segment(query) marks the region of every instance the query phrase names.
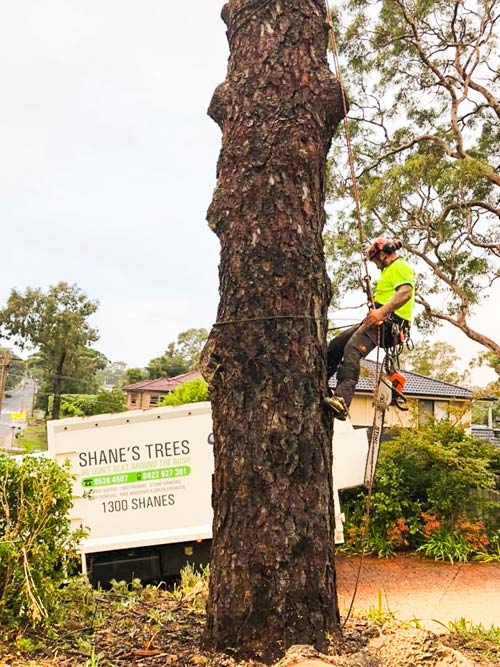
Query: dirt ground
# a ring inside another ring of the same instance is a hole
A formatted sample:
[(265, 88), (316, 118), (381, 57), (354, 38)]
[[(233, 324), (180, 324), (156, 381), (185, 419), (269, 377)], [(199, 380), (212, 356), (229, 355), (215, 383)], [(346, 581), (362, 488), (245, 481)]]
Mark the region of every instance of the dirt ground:
[[(479, 564), (454, 565), (417, 560), (409, 557), (390, 560), (365, 558), (351, 617), (346, 623), (340, 636), (334, 636), (325, 656), (310, 647), (293, 647), (276, 663), (275, 667), (427, 667), (500, 667), (500, 647), (483, 639), (447, 633), (443, 624), (462, 618), (489, 629), (491, 624), (499, 625), (500, 564)], [(205, 585), (200, 585), (188, 593), (179, 595), (162, 589), (135, 597), (124, 596), (122, 601), (102, 591), (91, 605), (90, 613), (82, 608), (67, 614), (62, 625), (53, 637), (26, 633), (36, 650), (29, 650), (12, 636), (0, 640), (0, 667), (168, 667), (264, 667), (263, 661), (247, 659), (233, 652), (222, 654), (207, 650), (203, 643)], [(339, 606), (345, 623), (359, 569), (359, 557), (338, 556), (337, 563)], [(434, 622), (438, 632), (427, 629)]]

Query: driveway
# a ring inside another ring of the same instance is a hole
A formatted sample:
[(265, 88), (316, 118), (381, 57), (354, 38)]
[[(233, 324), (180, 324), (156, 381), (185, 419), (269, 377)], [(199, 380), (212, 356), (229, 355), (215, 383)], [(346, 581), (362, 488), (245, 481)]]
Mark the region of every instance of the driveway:
[[(353, 614), (359, 614), (372, 610), (375, 614), (389, 612), (399, 620), (418, 620), (421, 626), (436, 632), (445, 632), (444, 624), (464, 618), (476, 625), (481, 623), (488, 630), (491, 626), (500, 627), (500, 563), (450, 563), (420, 559), (410, 556), (399, 557), (394, 559), (379, 559), (365, 555), (360, 574), (358, 588), (353, 607)], [(360, 557), (336, 554), (337, 588), (341, 614), (344, 619), (351, 602), (359, 569)]]

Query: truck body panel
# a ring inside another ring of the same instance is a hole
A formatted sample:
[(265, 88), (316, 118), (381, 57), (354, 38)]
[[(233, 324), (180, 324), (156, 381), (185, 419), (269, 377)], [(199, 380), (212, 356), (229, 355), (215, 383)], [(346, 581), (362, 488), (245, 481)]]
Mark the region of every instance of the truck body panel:
[[(213, 440), (210, 402), (179, 406), (47, 421), (49, 455), (62, 464), (67, 460), (74, 479), (74, 505), (71, 517), (73, 525), (89, 528), (89, 535), (81, 544), (83, 567), (88, 569), (94, 581), (115, 578), (117, 573), (129, 572), (144, 579), (159, 579), (178, 570), (181, 562), (207, 560), (212, 531), (211, 491), (213, 468)], [(333, 443), (334, 463), (335, 542), (343, 542), (343, 517), (339, 508), (338, 490), (362, 484), (368, 449), (366, 429), (354, 430), (350, 423), (336, 422)]]
[(73, 523), (90, 528), (90, 535), (80, 545), (84, 554), (158, 544), (210, 538), (212, 518), (211, 501), (211, 481), (213, 469), (213, 455), (211, 413), (209, 404), (201, 403), (177, 408), (166, 407), (148, 411), (135, 411), (90, 417), (64, 419), (47, 422), (49, 455), (61, 463), (68, 459), (74, 479), (75, 502), (71, 518)]

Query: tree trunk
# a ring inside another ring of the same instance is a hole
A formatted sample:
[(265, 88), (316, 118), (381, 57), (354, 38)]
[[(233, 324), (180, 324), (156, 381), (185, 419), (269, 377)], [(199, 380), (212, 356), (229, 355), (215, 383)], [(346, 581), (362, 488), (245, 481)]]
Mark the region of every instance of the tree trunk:
[(52, 418), (54, 421), (60, 418), (61, 389), (61, 381), (64, 364), (66, 357), (66, 352), (65, 348), (62, 352), (57, 365), (56, 372), (53, 378), (53, 395)]
[(271, 659), (291, 644), (310, 644), (322, 649), (326, 634), (339, 628), (334, 569), (334, 517), (332, 491), (331, 421), (320, 405), (326, 386), (325, 348), (330, 285), (325, 267), (323, 248), (325, 163), (333, 131), (342, 117), (340, 89), (328, 67), (326, 14), (323, 0), (229, 0), (221, 14), (228, 28), (230, 55), (227, 79), (215, 91), (208, 113), (222, 128), (222, 148), (218, 164), (218, 180), (207, 221), (221, 241), (220, 300), (217, 320), (202, 355), (202, 368), (210, 386), (215, 440), (214, 511), (213, 547), (206, 637), (217, 648), (238, 647)]

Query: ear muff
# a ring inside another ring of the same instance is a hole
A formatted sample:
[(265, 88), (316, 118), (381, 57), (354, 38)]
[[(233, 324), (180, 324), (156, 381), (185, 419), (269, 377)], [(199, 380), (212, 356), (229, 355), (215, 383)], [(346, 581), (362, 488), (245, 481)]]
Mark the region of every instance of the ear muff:
[(382, 251), (387, 254), (390, 254), (394, 252), (402, 247), (402, 242), (399, 240), (395, 239), (390, 241), (385, 242), (382, 248)]
[(366, 251), (366, 255), (368, 259), (372, 260), (377, 254), (377, 253), (382, 251), (387, 254), (391, 254), (396, 250), (402, 248), (402, 242), (397, 239), (390, 239), (383, 237), (379, 237), (374, 241)]

